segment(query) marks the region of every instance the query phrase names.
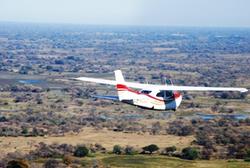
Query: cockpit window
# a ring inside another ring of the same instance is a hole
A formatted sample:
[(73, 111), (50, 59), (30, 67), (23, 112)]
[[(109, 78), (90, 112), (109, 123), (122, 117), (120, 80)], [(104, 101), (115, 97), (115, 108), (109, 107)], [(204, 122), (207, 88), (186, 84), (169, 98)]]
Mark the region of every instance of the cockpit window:
[(146, 90), (142, 90), (141, 93), (144, 94), (149, 94), (153, 91)]
[(159, 94), (158, 92), (156, 96), (159, 97), (163, 97), (164, 98), (165, 97), (164, 94), (165, 96), (164, 92), (166, 91), (160, 91)]
[(165, 91), (165, 97), (168, 97), (166, 98), (171, 97), (173, 96), (173, 91)]
[(167, 98), (169, 98), (173, 96), (173, 91), (162, 91), (158, 92), (156, 96), (158, 97), (162, 97), (166, 99)]

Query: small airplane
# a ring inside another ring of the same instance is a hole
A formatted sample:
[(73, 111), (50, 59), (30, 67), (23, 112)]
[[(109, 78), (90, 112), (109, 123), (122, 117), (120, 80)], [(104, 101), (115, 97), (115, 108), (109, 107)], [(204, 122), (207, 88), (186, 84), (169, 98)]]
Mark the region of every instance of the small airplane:
[[(205, 87), (183, 86), (176, 86), (172, 84), (170, 85), (162, 85), (146, 84), (131, 82), (126, 82), (122, 74), (121, 70), (115, 70), (115, 80), (110, 80), (95, 78), (84, 77), (74, 78), (77, 80), (88, 82), (101, 83), (99, 84), (115, 85), (119, 96), (94, 96), (92, 97), (112, 100), (121, 101), (121, 102), (136, 106), (143, 108), (155, 110), (176, 110), (180, 105), (182, 100), (182, 96), (178, 91), (234, 91), (245, 92), (249, 91), (245, 88), (218, 87)], [(130, 88), (140, 89), (140, 91), (134, 90)]]

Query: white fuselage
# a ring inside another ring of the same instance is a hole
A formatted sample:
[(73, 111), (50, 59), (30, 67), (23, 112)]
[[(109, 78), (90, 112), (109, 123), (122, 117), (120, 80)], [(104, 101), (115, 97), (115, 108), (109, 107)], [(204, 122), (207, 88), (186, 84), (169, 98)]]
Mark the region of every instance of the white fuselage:
[(118, 84), (117, 87), (119, 99), (122, 103), (123, 102), (137, 106), (144, 108), (159, 110), (176, 110), (180, 104), (182, 100), (182, 96), (178, 93), (180, 92), (174, 92), (170, 95), (167, 96), (165, 93), (167, 91), (160, 93), (162, 92), (158, 90), (148, 91), (143, 90), (141, 91), (136, 91), (129, 88), (126, 85)]

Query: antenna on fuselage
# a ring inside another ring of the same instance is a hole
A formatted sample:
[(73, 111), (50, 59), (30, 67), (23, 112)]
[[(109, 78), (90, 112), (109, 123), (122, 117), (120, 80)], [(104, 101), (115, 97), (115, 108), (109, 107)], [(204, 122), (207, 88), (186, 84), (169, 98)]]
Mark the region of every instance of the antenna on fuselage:
[(166, 81), (166, 85), (173, 85), (173, 83), (171, 79), (166, 79), (165, 83)]
[(162, 76), (161, 79), (161, 83), (164, 85), (173, 85), (173, 84), (172, 80), (167, 78), (166, 76)]

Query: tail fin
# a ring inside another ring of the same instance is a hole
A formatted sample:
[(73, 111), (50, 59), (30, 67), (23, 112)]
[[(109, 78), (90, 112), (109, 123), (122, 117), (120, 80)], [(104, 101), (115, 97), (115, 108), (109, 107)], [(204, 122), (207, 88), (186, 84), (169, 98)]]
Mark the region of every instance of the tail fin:
[(118, 94), (119, 99), (120, 101), (124, 101), (132, 99), (133, 95), (132, 97), (131, 92), (129, 92), (129, 88), (126, 85), (126, 83), (122, 74), (121, 70), (117, 70), (113, 72), (115, 72), (115, 77), (117, 85), (116, 86)]
[(125, 81), (122, 74), (121, 70), (117, 70), (113, 72), (115, 72), (115, 78), (117, 82), (117, 84), (124, 84), (125, 82)]

